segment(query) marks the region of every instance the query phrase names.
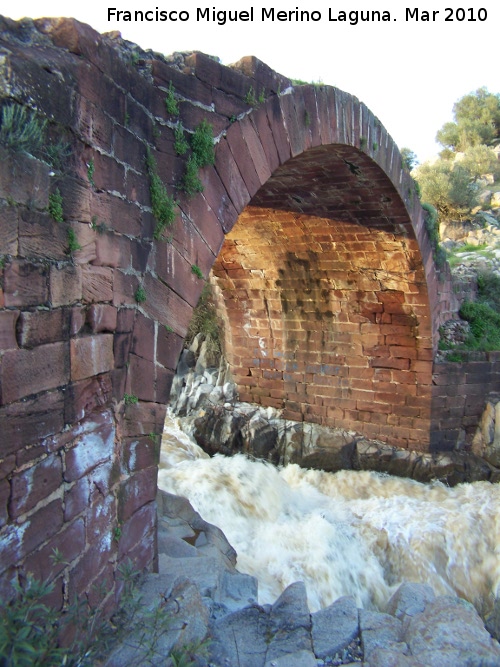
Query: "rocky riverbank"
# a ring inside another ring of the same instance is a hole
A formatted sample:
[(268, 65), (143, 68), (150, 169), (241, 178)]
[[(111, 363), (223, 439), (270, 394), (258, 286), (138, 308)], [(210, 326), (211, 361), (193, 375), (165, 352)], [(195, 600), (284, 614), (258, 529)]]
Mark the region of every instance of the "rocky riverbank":
[[(151, 616), (151, 609), (157, 608), (170, 619), (165, 631), (156, 638), (154, 645), (144, 640), (144, 635), (131, 633), (106, 662), (106, 667), (146, 664), (171, 667), (181, 664), (203, 667), (313, 667), (341, 665), (368, 667), (498, 667), (500, 663), (500, 645), (491, 637), (473, 606), (460, 598), (449, 596), (436, 596), (428, 585), (409, 583), (401, 585), (391, 598), (383, 612), (357, 608), (353, 597), (343, 597), (324, 609), (310, 614), (304, 583), (297, 582), (289, 586), (273, 604), (259, 606), (257, 602), (257, 581), (235, 570), (236, 554), (220, 530), (204, 521), (192, 508), (187, 500), (160, 491), (158, 499), (159, 511), (159, 574), (149, 575), (142, 587), (143, 613)], [(489, 629), (495, 625), (492, 617)]]
[(478, 430), (473, 451), (457, 451), (441, 453), (425, 453), (403, 449), (368, 439), (354, 432), (327, 428), (313, 423), (297, 422), (282, 419), (278, 410), (240, 402), (225, 360), (214, 358), (203, 341), (203, 336), (197, 335), (190, 348), (182, 352), (172, 390), (171, 403), (173, 412), (182, 418), (182, 426), (207, 453), (231, 455), (239, 452), (280, 465), (296, 463), (303, 467), (334, 472), (340, 470), (370, 470), (413, 479), (422, 482), (437, 480), (452, 486), (459, 483), (485, 480), (500, 482), (500, 407), (496, 409), (500, 397), (492, 397)]

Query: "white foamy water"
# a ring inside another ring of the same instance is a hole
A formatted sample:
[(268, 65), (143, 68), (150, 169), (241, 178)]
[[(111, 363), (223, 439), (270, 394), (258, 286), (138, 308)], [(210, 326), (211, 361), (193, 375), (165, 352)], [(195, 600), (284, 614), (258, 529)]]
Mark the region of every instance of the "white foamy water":
[(210, 458), (181, 430), (176, 420), (167, 418), (162, 444), (158, 485), (166, 491), (187, 497), (204, 519), (220, 527), (238, 554), (238, 569), (259, 578), (259, 602), (273, 602), (287, 585), (299, 580), (305, 581), (311, 611), (328, 605), (342, 595), (354, 595), (359, 606), (381, 608), (402, 581), (428, 582), (437, 594), (455, 593), (471, 601), (483, 613), (490, 607), (493, 597), (500, 594), (500, 486), (482, 482), (461, 485), (451, 489), (439, 484), (425, 485), (409, 480), (368, 472), (342, 471), (335, 474), (303, 469), (294, 464), (281, 469), (239, 455), (229, 458), (219, 455)]

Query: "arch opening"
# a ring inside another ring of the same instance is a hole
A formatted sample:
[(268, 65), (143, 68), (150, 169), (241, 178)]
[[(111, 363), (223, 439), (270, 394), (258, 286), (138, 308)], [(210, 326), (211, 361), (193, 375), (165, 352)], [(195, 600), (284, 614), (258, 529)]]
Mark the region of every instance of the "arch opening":
[(351, 430), (399, 446), (422, 450), (429, 448), (430, 414), (430, 388), (432, 372), (432, 332), (426, 280), (420, 249), (406, 208), (391, 181), (367, 155), (347, 145), (330, 145), (308, 150), (282, 164), (256, 193), (227, 236), (212, 270), (219, 310), (225, 324), (225, 351), (242, 400), (282, 409), (284, 418)]

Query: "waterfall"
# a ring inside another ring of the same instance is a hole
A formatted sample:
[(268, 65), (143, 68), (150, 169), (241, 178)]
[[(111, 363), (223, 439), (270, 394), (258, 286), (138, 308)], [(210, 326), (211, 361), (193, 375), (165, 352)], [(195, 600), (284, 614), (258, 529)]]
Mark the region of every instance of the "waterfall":
[(291, 583), (298, 580), (305, 581), (311, 611), (327, 606), (343, 595), (353, 595), (359, 607), (382, 609), (393, 591), (404, 581), (429, 583), (437, 594), (456, 594), (470, 601), (484, 614), (500, 591), (500, 486), (478, 481), (449, 488), (440, 483), (426, 485), (410, 480), (373, 472), (342, 471), (334, 473), (303, 469), (294, 464), (279, 468), (241, 455), (208, 457), (180, 428), (179, 420), (171, 416), (167, 418), (162, 442), (158, 486), (166, 491), (187, 497), (204, 519), (220, 527), (238, 554), (238, 569), (258, 578), (260, 604), (271, 602)]

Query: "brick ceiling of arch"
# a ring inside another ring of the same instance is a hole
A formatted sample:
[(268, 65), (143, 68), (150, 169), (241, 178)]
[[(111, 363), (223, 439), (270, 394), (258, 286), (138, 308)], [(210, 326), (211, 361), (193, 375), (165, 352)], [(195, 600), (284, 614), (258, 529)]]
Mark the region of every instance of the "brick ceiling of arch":
[(258, 190), (227, 236), (213, 269), (219, 307), (226, 324), (226, 350), (242, 399), (284, 409), (285, 417), (358, 430), (365, 435), (416, 449), (429, 446), (432, 340), (429, 302), (423, 262), (410, 217), (394, 185), (371, 158), (351, 146), (332, 145), (312, 148), (283, 163)]

